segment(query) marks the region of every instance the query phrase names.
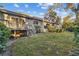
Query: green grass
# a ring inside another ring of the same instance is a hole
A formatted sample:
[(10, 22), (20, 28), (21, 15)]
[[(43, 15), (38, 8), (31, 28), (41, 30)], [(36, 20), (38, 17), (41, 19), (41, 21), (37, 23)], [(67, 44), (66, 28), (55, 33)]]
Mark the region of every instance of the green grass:
[(27, 38), (25, 37), (21, 37), (23, 38), (18, 39), (12, 47), (12, 55), (23, 56), (38, 56), (36, 55), (41, 56), (56, 56), (54, 55), (59, 56), (63, 56), (64, 54), (64, 56), (69, 54), (69, 50), (70, 52), (71, 50), (74, 46), (74, 44), (73, 40), (74, 36), (73, 33), (68, 32), (64, 32), (62, 33), (47, 33), (39, 34), (35, 36)]

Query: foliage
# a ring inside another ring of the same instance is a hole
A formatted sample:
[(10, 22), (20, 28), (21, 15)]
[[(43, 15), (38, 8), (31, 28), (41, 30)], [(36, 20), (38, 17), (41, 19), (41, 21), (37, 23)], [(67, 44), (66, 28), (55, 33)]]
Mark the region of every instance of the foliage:
[(64, 9), (64, 10), (66, 9), (66, 10), (69, 10), (69, 9), (72, 10), (72, 12), (74, 12), (76, 17), (75, 26), (78, 26), (74, 28), (74, 25), (73, 25), (73, 28), (70, 27), (70, 29), (73, 29), (74, 28), (75, 30), (74, 30), (74, 33), (75, 33), (75, 40), (74, 41), (75, 42), (75, 47), (76, 47), (76, 49), (73, 49), (72, 54), (71, 55), (77, 55), (78, 56), (79, 55), (79, 3), (74, 4), (74, 3), (66, 3), (67, 6), (66, 7), (68, 7)]
[[(47, 24), (48, 32), (62, 32), (62, 28), (60, 29), (61, 28), (57, 28), (57, 26), (53, 26), (52, 24)], [(58, 26), (59, 26), (59, 25), (58, 24)]]
[(47, 26), (48, 32), (62, 32), (62, 29), (60, 25), (54, 25), (50, 23), (48, 23)]
[(35, 36), (27, 38), (25, 37), (23, 37), (17, 40), (16, 42), (12, 47), (12, 55), (21, 56), (28, 56), (26, 55), (31, 56), (35, 55), (36, 56), (37, 55), (42, 56), (40, 55), (44, 56), (42, 55), (49, 56), (54, 56), (55, 54), (55, 56), (59, 55), (57, 56), (62, 55), (60, 56), (64, 55), (68, 55), (69, 54), (69, 50), (70, 52), (71, 50), (74, 46), (73, 47), (74, 42), (73, 44), (73, 37), (74, 39), (73, 35), (74, 37), (73, 33), (65, 32), (61, 32), (63, 33), (45, 33), (39, 34)]
[(0, 22), (0, 54), (6, 46), (6, 43), (10, 36), (10, 31), (4, 24)]
[(52, 25), (53, 24), (47, 24), (47, 27), (49, 32), (53, 32), (53, 28), (54, 29)]
[(58, 14), (53, 10), (51, 9), (53, 8), (49, 8), (47, 13), (45, 14), (44, 18), (46, 19), (53, 24), (56, 24), (58, 22), (56, 21), (60, 19), (57, 18), (60, 18), (56, 15)]
[(57, 14), (55, 13), (57, 12), (53, 11), (50, 7), (48, 10), (49, 17), (51, 17), (55, 18)]
[(37, 33), (41, 32), (41, 28), (40, 30), (41, 27), (39, 25), (35, 24), (35, 27), (34, 25), (36, 32)]
[(70, 54), (70, 56), (79, 56), (79, 26), (75, 26), (74, 29), (74, 37), (75, 35), (74, 39), (74, 43), (76, 44), (74, 44), (75, 48), (73, 48)]
[(57, 13), (50, 7), (48, 10), (48, 11), (45, 16), (44, 18), (48, 20), (49, 22), (47, 25), (49, 33), (50, 32), (58, 32), (59, 29), (58, 28), (57, 30), (55, 25), (60, 25), (61, 18), (58, 16), (57, 17)]
[(65, 17), (64, 17), (63, 21), (63, 25), (62, 25), (64, 30), (68, 30), (73, 31), (73, 27), (76, 26), (74, 24), (74, 20), (73, 22), (70, 15), (69, 15)]
[(66, 10), (64, 11), (72, 10), (72, 14), (74, 12), (76, 17), (77, 23), (75, 24), (79, 25), (79, 19), (78, 15), (79, 9), (79, 3), (74, 4), (76, 3), (65, 3), (66, 5), (64, 8), (64, 2), (63, 4), (61, 3), (55, 3), (52, 7), (52, 9), (55, 9), (60, 8)]

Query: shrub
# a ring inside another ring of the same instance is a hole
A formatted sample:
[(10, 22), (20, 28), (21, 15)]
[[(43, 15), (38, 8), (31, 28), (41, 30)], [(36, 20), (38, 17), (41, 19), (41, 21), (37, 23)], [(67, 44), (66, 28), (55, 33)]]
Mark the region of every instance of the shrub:
[(10, 31), (4, 24), (0, 22), (0, 53), (3, 52), (3, 51), (5, 48), (6, 47), (6, 43), (10, 36)]
[(51, 25), (53, 24), (47, 24), (48, 31), (50, 32), (54, 32), (55, 30), (54, 26)]
[(48, 27), (48, 31), (51, 32), (62, 32), (62, 28), (57, 28), (53, 25), (52, 24), (48, 24), (47, 27)]

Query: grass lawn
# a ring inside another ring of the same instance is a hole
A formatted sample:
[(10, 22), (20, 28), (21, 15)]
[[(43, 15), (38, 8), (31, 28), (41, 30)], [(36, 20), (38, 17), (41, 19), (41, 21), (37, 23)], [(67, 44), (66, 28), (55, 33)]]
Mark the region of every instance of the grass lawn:
[(74, 41), (73, 43), (74, 35), (75, 34), (68, 32), (65, 32), (61, 33), (46, 33), (35, 35), (37, 36), (29, 37), (30, 38), (24, 37), (20, 38), (16, 41), (12, 47), (12, 55), (21, 56), (34, 56), (32, 55), (38, 56), (36, 55), (43, 56), (63, 56), (64, 54), (64, 56), (69, 54), (69, 50), (70, 52), (71, 50), (74, 46)]

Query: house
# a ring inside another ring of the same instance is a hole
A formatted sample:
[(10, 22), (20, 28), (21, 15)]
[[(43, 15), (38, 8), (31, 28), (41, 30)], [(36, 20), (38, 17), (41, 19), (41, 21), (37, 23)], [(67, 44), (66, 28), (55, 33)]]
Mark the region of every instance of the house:
[[(31, 34), (29, 35), (36, 33), (42, 32), (42, 27), (43, 23), (42, 25), (42, 19), (37, 17), (32, 16), (25, 14), (15, 12), (4, 9), (0, 9), (0, 21), (4, 23), (7, 27), (11, 29), (12, 33), (12, 36), (17, 36), (15, 37), (19, 36), (17, 37), (21, 36), (25, 36)], [(36, 26), (36, 27), (35, 28), (35, 26)]]

